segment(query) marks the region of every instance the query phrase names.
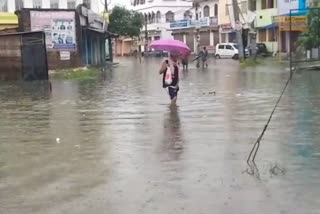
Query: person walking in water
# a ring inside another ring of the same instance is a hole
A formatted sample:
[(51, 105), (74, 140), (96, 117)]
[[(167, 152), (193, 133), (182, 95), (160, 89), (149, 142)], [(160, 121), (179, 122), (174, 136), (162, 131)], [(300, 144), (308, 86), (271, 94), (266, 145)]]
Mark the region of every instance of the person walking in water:
[(188, 54), (184, 54), (182, 57), (181, 62), (182, 60), (183, 69), (184, 71), (188, 71), (188, 64), (189, 58), (188, 60), (189, 56)]
[[(178, 58), (177, 54), (173, 53), (170, 53), (169, 58), (162, 63), (159, 73), (161, 75), (162, 73), (163, 77), (163, 81), (162, 79), (163, 87), (164, 88), (168, 88), (168, 93), (170, 97), (171, 101), (171, 106), (172, 106), (176, 105), (179, 88), (179, 75)], [(164, 80), (166, 80), (167, 72), (171, 72), (171, 83), (169, 84)]]
[(203, 47), (203, 49), (200, 53), (200, 56), (202, 61), (202, 65), (203, 69), (204, 67), (208, 67), (208, 62), (207, 64), (208, 56), (208, 52), (206, 48), (207, 47)]

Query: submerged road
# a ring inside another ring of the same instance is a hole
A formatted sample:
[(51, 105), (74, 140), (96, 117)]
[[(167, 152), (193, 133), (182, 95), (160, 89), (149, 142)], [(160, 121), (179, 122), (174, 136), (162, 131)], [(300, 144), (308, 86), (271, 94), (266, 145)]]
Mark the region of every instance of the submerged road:
[(319, 72), (308, 71), (296, 73), (277, 109), (263, 140), (256, 161), (259, 174), (249, 175), (246, 159), (254, 142), (261, 132), (275, 104), (288, 77), (288, 71), (271, 63), (257, 68), (240, 69), (236, 61), (230, 60), (211, 61), (208, 69), (198, 70), (191, 65), (190, 71), (181, 73), (180, 91), (177, 109), (169, 109), (169, 97), (161, 86), (161, 77), (157, 74), (160, 61), (156, 59), (145, 60), (141, 64), (133, 59), (120, 60), (120, 65), (96, 79), (88, 81), (52, 80), (52, 94), (48, 93), (47, 87), (33, 84), (0, 83), (0, 214), (196, 214), (254, 214), (320, 214), (320, 97)]

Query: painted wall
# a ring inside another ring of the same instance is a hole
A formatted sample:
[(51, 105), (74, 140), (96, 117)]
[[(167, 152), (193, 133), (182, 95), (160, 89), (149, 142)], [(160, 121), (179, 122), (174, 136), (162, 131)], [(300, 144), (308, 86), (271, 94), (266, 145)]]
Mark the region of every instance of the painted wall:
[(289, 0), (289, 2), (287, 2), (283, 0), (284, 1), (278, 1), (278, 14), (281, 15), (289, 13), (291, 9), (297, 9), (299, 6), (299, 2), (297, 1), (293, 1)]

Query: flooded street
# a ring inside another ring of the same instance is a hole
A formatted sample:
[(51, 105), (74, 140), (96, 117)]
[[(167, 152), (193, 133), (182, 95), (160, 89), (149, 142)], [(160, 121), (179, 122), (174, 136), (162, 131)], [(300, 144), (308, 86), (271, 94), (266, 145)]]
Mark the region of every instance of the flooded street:
[(320, 71), (296, 72), (282, 99), (264, 136), (256, 161), (260, 174), (253, 176), (247, 173), (246, 160), (254, 142), (260, 134), (288, 78), (288, 70), (272, 64), (256, 68), (240, 69), (236, 61), (230, 60), (211, 61), (208, 69), (196, 70), (192, 64), (189, 72), (181, 73), (180, 90), (177, 110), (170, 109), (168, 96), (162, 87), (161, 78), (158, 74), (160, 60), (150, 59), (140, 64), (133, 59), (120, 60), (120, 65), (95, 80), (84, 81), (52, 80), (52, 91), (50, 95), (48, 85), (0, 83), (0, 214), (205, 214), (234, 214), (320, 214), (320, 86)]

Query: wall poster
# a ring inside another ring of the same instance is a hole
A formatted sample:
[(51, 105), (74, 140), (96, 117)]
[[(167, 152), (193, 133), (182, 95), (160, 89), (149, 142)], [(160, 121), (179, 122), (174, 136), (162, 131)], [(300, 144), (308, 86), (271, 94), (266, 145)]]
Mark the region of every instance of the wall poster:
[(61, 51), (62, 50), (69, 51), (76, 51), (77, 46), (76, 43), (75, 17), (75, 12), (70, 11), (30, 11), (31, 27), (31, 31), (44, 31), (46, 35), (46, 44), (48, 51), (56, 50)]

